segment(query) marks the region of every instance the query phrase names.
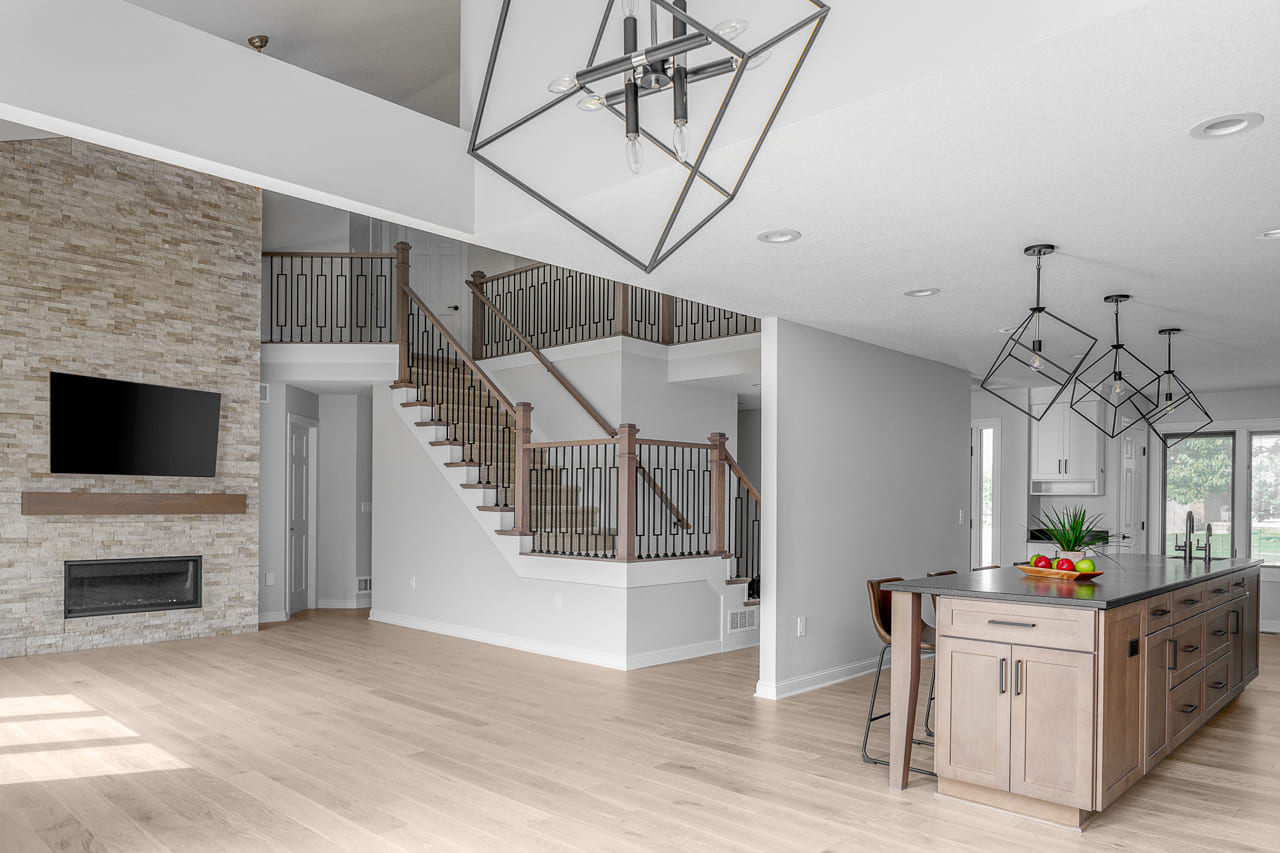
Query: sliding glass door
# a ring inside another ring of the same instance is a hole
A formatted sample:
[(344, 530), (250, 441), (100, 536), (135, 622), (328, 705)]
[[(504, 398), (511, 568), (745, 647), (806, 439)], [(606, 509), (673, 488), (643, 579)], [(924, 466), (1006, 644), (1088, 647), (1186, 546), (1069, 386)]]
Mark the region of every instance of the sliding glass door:
[(1280, 432), (1252, 432), (1250, 436), (1250, 518), (1250, 556), (1262, 560), (1266, 565), (1280, 566)]
[(1196, 542), (1203, 542), (1208, 524), (1213, 528), (1212, 555), (1227, 557), (1235, 554), (1232, 528), (1234, 501), (1234, 433), (1201, 433), (1189, 437), (1166, 450), (1164, 490), (1164, 549), (1167, 556), (1182, 555), (1175, 548), (1175, 540), (1180, 546), (1186, 527), (1186, 516), (1189, 511), (1194, 517), (1192, 548)]

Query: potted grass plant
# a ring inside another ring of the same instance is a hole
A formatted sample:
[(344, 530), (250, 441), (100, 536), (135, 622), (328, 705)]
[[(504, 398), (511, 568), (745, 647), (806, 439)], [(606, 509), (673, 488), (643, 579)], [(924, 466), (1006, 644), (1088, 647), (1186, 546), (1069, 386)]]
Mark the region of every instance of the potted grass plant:
[(1099, 528), (1101, 514), (1089, 515), (1083, 507), (1077, 506), (1061, 510), (1052, 507), (1034, 519), (1043, 528), (1046, 534), (1059, 548), (1058, 558), (1064, 557), (1076, 562), (1085, 557), (1087, 551), (1105, 544), (1109, 541), (1110, 537), (1107, 533)]

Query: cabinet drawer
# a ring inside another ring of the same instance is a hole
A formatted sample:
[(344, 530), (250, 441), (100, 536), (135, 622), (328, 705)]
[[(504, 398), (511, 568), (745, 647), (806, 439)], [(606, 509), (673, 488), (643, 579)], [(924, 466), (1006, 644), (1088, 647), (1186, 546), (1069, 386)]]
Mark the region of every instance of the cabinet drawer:
[(1218, 661), (1207, 666), (1204, 671), (1206, 712), (1206, 719), (1212, 716), (1227, 703), (1230, 693), (1230, 656), (1225, 656)]
[(1235, 572), (1228, 576), (1231, 589), (1231, 599), (1236, 599), (1247, 595), (1249, 583), (1248, 578), (1251, 572), (1255, 572), (1258, 570), (1254, 569)]
[(1203, 670), (1172, 690), (1169, 699), (1169, 714), (1170, 750), (1175, 749), (1195, 732), (1205, 719), (1204, 700), (1204, 675)]
[(1169, 685), (1173, 687), (1203, 668), (1205, 645), (1205, 619), (1203, 614), (1173, 626), (1170, 642), (1172, 643)]
[(1150, 635), (1172, 624), (1172, 593), (1167, 593), (1144, 600), (1144, 634)]
[(1231, 610), (1231, 604), (1227, 602), (1211, 609), (1204, 615), (1205, 626), (1204, 649), (1204, 661), (1211, 661), (1228, 650), (1230, 643), (1230, 629), (1232, 625)]
[(939, 600), (938, 619), (938, 633), (945, 636), (1086, 652), (1095, 651), (1095, 612), (1093, 608), (1011, 604), (1007, 602), (949, 598)]
[(1205, 607), (1210, 609), (1228, 601), (1234, 597), (1232, 583), (1235, 575), (1226, 575), (1221, 577), (1209, 580), (1204, 583), (1206, 591), (1206, 600)]
[(1176, 623), (1203, 611), (1205, 604), (1207, 592), (1207, 586), (1204, 582), (1172, 591), (1172, 621)]

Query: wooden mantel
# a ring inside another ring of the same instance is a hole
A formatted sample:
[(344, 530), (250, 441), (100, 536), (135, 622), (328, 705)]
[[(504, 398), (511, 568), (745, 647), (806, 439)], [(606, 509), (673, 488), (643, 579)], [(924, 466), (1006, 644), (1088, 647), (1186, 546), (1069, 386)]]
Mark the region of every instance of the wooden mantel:
[(33, 516), (76, 515), (181, 515), (208, 514), (243, 514), (247, 512), (247, 498), (246, 494), (204, 493), (172, 493), (166, 494), (144, 493), (59, 492), (22, 492), (22, 514)]

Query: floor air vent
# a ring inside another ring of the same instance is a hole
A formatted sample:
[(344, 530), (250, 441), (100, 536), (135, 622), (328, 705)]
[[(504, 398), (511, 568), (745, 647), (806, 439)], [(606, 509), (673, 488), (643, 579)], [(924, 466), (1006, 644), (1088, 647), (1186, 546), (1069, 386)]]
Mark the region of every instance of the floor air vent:
[(745, 609), (728, 611), (728, 633), (734, 633), (753, 630), (757, 629), (757, 608), (745, 608)]

